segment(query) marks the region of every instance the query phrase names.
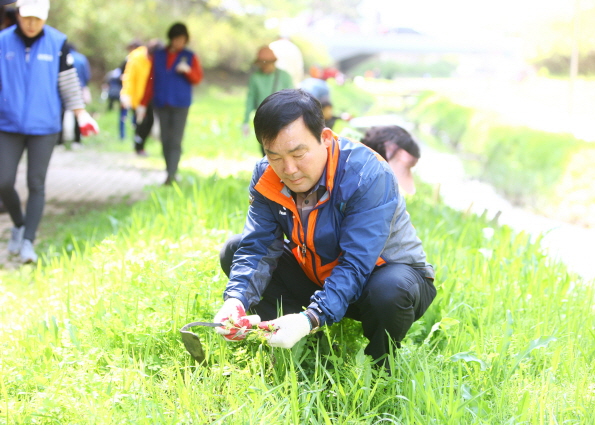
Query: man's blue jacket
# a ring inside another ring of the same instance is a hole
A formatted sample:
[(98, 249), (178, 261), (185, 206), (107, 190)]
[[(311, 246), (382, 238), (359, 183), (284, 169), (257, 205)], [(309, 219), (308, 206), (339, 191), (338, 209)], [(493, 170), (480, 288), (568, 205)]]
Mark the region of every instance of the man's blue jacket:
[(388, 164), (376, 153), (363, 144), (335, 136), (329, 147), (325, 176), (326, 191), (308, 217), (307, 229), (303, 227), (292, 194), (271, 168), (265, 156), (256, 165), (250, 186), (251, 201), (240, 245), (235, 255), (225, 296), (240, 299), (246, 308), (257, 304), (268, 284), (287, 239), (298, 262), (309, 278), (321, 287), (312, 297), (310, 306), (320, 313), (321, 324), (331, 324), (342, 319), (350, 303), (357, 300), (374, 267), (386, 263), (404, 263), (423, 270), (427, 277), (434, 278), (432, 266), (428, 264), (421, 243), (411, 223), (404, 199), (399, 193), (396, 179)]

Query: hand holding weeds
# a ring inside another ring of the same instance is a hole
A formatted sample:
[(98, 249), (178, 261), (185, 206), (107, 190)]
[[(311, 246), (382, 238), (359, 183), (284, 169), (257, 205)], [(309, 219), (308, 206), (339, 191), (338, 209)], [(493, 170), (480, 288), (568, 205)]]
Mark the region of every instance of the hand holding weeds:
[(256, 315), (247, 316), (243, 304), (239, 299), (233, 298), (228, 298), (214, 318), (214, 322), (218, 323), (222, 323), (222, 326), (215, 328), (215, 331), (220, 334), (226, 339), (230, 341), (237, 341), (245, 339), (247, 333), (253, 326), (260, 323), (260, 317)]

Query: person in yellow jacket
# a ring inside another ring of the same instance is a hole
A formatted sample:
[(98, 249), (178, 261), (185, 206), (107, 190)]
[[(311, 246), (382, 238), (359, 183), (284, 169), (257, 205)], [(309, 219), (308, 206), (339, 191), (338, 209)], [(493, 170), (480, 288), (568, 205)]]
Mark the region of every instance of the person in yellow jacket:
[[(135, 113), (143, 98), (151, 67), (150, 55), (159, 42), (155, 41), (150, 41), (147, 46), (141, 45), (129, 53), (127, 61), (122, 78), (122, 88), (120, 96), (120, 101), (123, 108), (131, 109)], [(144, 148), (146, 140), (151, 132), (154, 122), (152, 106), (148, 104), (146, 113), (140, 123), (135, 120), (136, 126), (134, 137), (134, 149), (137, 154), (141, 156), (147, 156)]]

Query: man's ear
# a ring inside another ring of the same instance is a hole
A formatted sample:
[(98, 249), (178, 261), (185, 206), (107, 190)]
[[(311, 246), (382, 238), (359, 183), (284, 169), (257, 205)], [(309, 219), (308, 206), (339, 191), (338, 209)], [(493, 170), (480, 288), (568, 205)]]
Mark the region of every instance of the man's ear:
[(329, 144), (331, 143), (334, 137), (334, 133), (333, 132), (330, 128), (326, 127), (325, 127), (322, 132), (321, 137), (322, 142), (328, 145)]

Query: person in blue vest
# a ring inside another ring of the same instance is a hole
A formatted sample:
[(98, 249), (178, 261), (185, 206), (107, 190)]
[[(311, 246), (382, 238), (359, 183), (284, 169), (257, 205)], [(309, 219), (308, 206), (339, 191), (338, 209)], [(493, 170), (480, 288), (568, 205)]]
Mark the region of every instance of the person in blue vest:
[[(18, 0), (16, 4), (18, 23), (0, 32), (0, 122), (0, 196), (14, 224), (8, 246), (10, 255), (19, 255), (23, 263), (36, 262), (38, 257), (32, 245), (41, 219), (45, 202), (45, 180), (50, 159), (61, 130), (61, 113), (63, 108), (73, 111), (84, 136), (100, 132), (98, 125), (85, 109), (80, 84), (64, 34), (45, 24), (50, 7), (49, 0)], [(28, 198), (25, 215), (22, 210), (19, 196), (15, 188), (18, 163), (27, 148), (27, 174)]]
[(175, 181), (182, 151), (181, 146), (189, 109), (192, 102), (192, 86), (200, 83), (203, 76), (202, 67), (196, 54), (186, 48), (189, 40), (189, 34), (186, 26), (181, 23), (174, 23), (167, 32), (168, 44), (165, 48), (155, 50), (152, 60), (152, 65), (144, 96), (139, 106), (136, 110), (137, 121), (142, 122), (146, 113), (146, 108), (150, 101), (153, 101), (154, 110), (159, 120), (163, 153), (166, 165), (167, 177), (164, 184), (169, 186)]

